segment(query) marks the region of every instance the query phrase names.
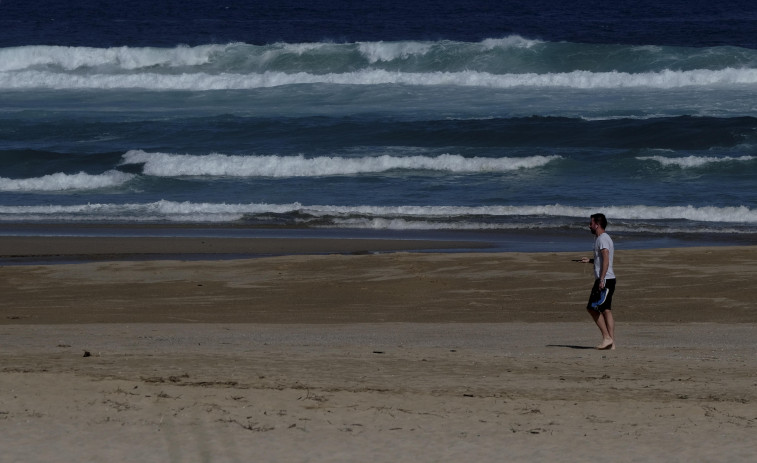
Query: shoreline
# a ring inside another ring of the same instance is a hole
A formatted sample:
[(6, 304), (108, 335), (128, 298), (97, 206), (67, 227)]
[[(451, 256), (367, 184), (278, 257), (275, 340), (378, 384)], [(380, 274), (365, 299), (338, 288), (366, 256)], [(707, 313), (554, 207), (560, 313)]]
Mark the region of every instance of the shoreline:
[(470, 241), (457, 241), (398, 239), (322, 238), (300, 239), (293, 238), (189, 237), (45, 236), (8, 236), (0, 238), (0, 263), (38, 263), (102, 261), (157, 260), (243, 259), (257, 257), (288, 255), (345, 254), (364, 254), (406, 251), (447, 251), (465, 249), (484, 249), (488, 247), (486, 243)]
[[(344, 253), (347, 240), (328, 242), (339, 250), (332, 254), (317, 240), (287, 243), (305, 247), (310, 253), (223, 260), (216, 257), (220, 247), (233, 245), (226, 240), (204, 242), (214, 253), (185, 261), (179, 253), (164, 259), (134, 259), (135, 254), (121, 255), (119, 259), (96, 259), (102, 245), (115, 255), (114, 244), (124, 253), (129, 244), (170, 251), (175, 245), (182, 254), (200, 241), (154, 239), (124, 240), (55, 239), (50, 241), (33, 239), (25, 244), (43, 254), (52, 246), (61, 254), (64, 242), (75, 255), (89, 249), (85, 260), (74, 263), (34, 263), (0, 266), (0, 280), (5, 287), (6, 315), (0, 323), (165, 323), (181, 321), (192, 323), (365, 323), (384, 322), (503, 323), (515, 321), (582, 321), (586, 316), (583, 309), (593, 279), (591, 266), (573, 261), (587, 253), (406, 252), (402, 251)], [(699, 247), (616, 251), (615, 264), (618, 275), (618, 309), (615, 313), (619, 322), (757, 322), (757, 292), (752, 283), (757, 277), (757, 246), (735, 247)], [(359, 245), (376, 246), (375, 241)]]
[[(201, 225), (191, 224), (85, 224), (0, 223), (0, 265), (64, 263), (117, 260), (158, 260), (243, 259), (270, 256), (316, 254), (363, 254), (393, 252), (449, 252), (454, 253), (485, 252), (489, 253), (518, 252), (550, 253), (555, 252), (585, 252), (591, 248), (592, 237), (584, 230), (477, 230), (384, 230), (336, 229), (261, 228), (230, 224)], [(719, 235), (661, 236), (644, 234), (616, 233), (611, 231), (616, 247), (623, 250), (647, 250), (665, 248), (696, 248), (750, 246), (757, 245), (757, 241), (750, 235)]]

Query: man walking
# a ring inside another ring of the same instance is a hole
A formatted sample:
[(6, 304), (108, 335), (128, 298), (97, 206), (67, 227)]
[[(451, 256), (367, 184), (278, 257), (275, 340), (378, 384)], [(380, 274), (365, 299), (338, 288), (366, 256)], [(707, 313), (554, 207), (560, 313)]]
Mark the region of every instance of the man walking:
[(602, 350), (615, 348), (614, 320), (612, 314), (612, 300), (615, 289), (616, 279), (613, 269), (614, 244), (611, 238), (606, 232), (607, 220), (604, 214), (593, 214), (590, 218), (590, 231), (595, 235), (594, 250), (594, 258), (582, 257), (581, 262), (594, 264), (594, 272), (595, 280), (589, 300), (586, 308), (596, 323), (602, 335), (602, 342), (595, 347)]

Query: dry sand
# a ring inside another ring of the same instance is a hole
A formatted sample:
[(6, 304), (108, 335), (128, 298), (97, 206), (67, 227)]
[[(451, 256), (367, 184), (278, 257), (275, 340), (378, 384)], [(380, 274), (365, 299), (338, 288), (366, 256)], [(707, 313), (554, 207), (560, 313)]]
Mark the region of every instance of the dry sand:
[[(618, 350), (594, 351), (600, 335), (583, 308), (591, 285), (591, 266), (570, 261), (581, 256), (565, 253), (298, 255), (242, 260), (123, 260), (78, 263), (0, 267), (0, 282), (4, 294), (0, 323), (0, 462), (106, 461), (135, 462), (379, 462), (538, 461), (749, 462), (757, 460), (757, 288), (757, 247), (617, 251), (615, 267), (619, 277), (614, 312), (617, 322)], [(310, 242), (308, 252), (327, 251)]]

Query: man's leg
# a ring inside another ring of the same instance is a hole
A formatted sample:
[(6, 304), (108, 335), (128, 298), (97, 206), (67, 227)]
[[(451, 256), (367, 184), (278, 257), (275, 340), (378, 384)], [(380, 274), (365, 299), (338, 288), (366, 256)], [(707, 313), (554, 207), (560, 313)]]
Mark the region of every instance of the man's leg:
[(602, 313), (608, 333), (613, 342), (612, 349), (615, 349), (615, 345), (614, 324), (614, 320), (611, 309), (607, 309)]
[[(605, 315), (596, 311), (592, 309), (586, 309), (590, 314), (594, 320), (601, 332), (603, 339), (602, 343), (595, 347), (598, 349), (607, 349), (613, 347), (613, 339), (610, 333)], [(614, 332), (614, 321), (610, 313), (610, 319), (612, 323), (612, 328)], [(610, 311), (605, 310), (605, 313)]]

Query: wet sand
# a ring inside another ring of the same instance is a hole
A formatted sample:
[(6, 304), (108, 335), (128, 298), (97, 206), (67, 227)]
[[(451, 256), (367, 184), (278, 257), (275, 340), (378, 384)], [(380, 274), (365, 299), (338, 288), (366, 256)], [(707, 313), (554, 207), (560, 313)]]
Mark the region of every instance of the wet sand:
[[(303, 243), (307, 254), (232, 260), (131, 260), (121, 251), (117, 259), (53, 265), (16, 265), (0, 267), (4, 295), (0, 323), (0, 441), (4, 461), (199, 461), (229, 462), (246, 461), (585, 461), (605, 455), (615, 461), (754, 461), (757, 451), (753, 437), (757, 423), (757, 292), (752, 283), (757, 275), (757, 247), (651, 249), (616, 252), (618, 288), (614, 303), (619, 347), (614, 351), (594, 351), (600, 335), (583, 308), (591, 285), (591, 266), (571, 261), (582, 256), (572, 253), (369, 253), (377, 247), (361, 242), (367, 253), (333, 252), (314, 240)], [(52, 242), (57, 252), (66, 253), (64, 241)]]

